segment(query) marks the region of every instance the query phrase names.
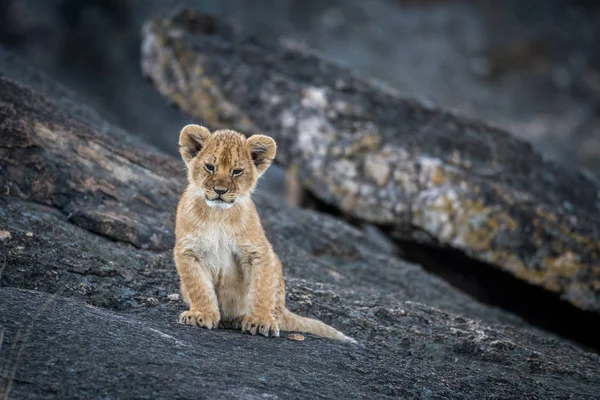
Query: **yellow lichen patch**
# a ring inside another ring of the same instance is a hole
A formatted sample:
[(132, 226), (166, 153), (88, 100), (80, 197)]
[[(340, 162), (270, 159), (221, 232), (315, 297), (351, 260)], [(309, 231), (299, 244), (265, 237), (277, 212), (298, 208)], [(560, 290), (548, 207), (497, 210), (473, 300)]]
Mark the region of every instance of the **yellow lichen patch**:
[(173, 92), (169, 96), (174, 103), (180, 108), (187, 111), (189, 108), (186, 99), (181, 94)]
[[(581, 263), (578, 255), (571, 251), (562, 252), (560, 256), (542, 258), (539, 268), (532, 268), (522, 261), (518, 255), (504, 250), (492, 248), (491, 243), (496, 234), (502, 226), (515, 231), (518, 225), (514, 219), (505, 213), (495, 214), (485, 218), (478, 229), (459, 230), (460, 237), (467, 248), (482, 252), (479, 258), (500, 266), (513, 274), (520, 279), (543, 287), (548, 290), (555, 292), (562, 292), (566, 289), (560, 281), (565, 278), (570, 281), (579, 273), (590, 269), (590, 266)], [(471, 214), (467, 213), (462, 216), (460, 220), (464, 223), (474, 211), (479, 215), (485, 209), (479, 203), (470, 206)], [(582, 286), (581, 291), (588, 291), (590, 287), (596, 290), (600, 290), (600, 278)], [(600, 267), (595, 267), (594, 271), (600, 274)], [(573, 290), (573, 282), (568, 284), (570, 290)], [(575, 304), (574, 300), (570, 300)]]
[(458, 229), (461, 241), (465, 243), (468, 248), (478, 251), (485, 251), (490, 249), (491, 244), (497, 233), (495, 228), (490, 229), (490, 225), (486, 223), (486, 226), (476, 229), (471, 226), (462, 227), (465, 229)]
[(233, 104), (226, 100), (222, 92), (212, 80), (206, 77), (201, 77), (193, 84), (194, 89), (187, 101), (188, 106), (183, 108), (194, 116), (203, 119), (207, 125), (216, 129), (223, 128), (232, 128), (246, 132), (257, 132), (255, 124)]
[[(492, 261), (496, 264), (503, 266), (517, 277), (522, 280), (539, 285), (550, 291), (561, 292), (566, 289), (561, 286), (560, 279), (563, 278), (570, 280), (580, 272), (590, 267), (580, 263), (579, 256), (572, 252), (567, 251), (558, 257), (546, 257), (541, 260), (541, 264), (539, 268), (530, 268), (517, 257), (509, 254), (495, 251), (491, 256)], [(595, 285), (600, 289), (600, 281), (592, 281), (591, 286)], [(573, 286), (570, 282), (569, 287)]]
[(472, 248), (481, 251), (490, 249), (493, 241), (501, 231), (506, 230), (515, 231), (518, 227), (516, 220), (505, 212), (497, 209), (485, 206), (480, 200), (470, 200), (462, 203), (460, 207), (463, 211), (457, 223), (460, 226), (466, 228), (461, 231), (463, 241)]
[[(563, 278), (571, 279), (580, 271), (587, 269), (587, 267), (579, 262), (579, 257), (575, 254), (571, 252), (567, 252), (558, 257), (547, 257), (542, 259), (540, 268), (535, 269), (529, 268), (524, 263), (512, 263), (509, 269), (515, 276), (523, 280), (543, 287), (548, 290), (555, 292), (561, 292), (566, 289), (561, 286), (560, 279)], [(569, 287), (573, 286), (570, 282)]]
[(359, 153), (363, 154), (376, 151), (379, 147), (381, 143), (381, 136), (376, 133), (371, 133), (373, 134), (362, 135), (355, 140), (346, 151), (346, 154), (349, 155)]
[(189, 110), (191, 114), (202, 119), (209, 126), (216, 128), (223, 128), (222, 123), (219, 117), (219, 104), (215, 101), (214, 94), (210, 92), (214, 85), (210, 79), (204, 78), (200, 78), (194, 86), (195, 87), (189, 99)]
[(157, 47), (164, 47), (167, 42), (168, 38), (164, 35), (159, 33), (155, 33), (153, 36), (153, 38)]
[[(533, 219), (532, 224), (535, 228), (533, 238), (536, 245), (541, 246), (550, 244), (550, 247), (555, 254), (563, 254), (574, 249), (582, 253), (587, 253), (600, 252), (600, 242), (585, 234), (575, 231), (573, 226), (567, 224), (559, 223), (556, 215), (547, 212), (537, 207), (536, 212), (538, 218)], [(548, 239), (544, 237), (545, 234), (555, 237), (549, 244)], [(555, 235), (558, 231), (559, 235)]]
[(515, 200), (510, 191), (502, 190), (496, 190), (495, 193), (498, 197), (504, 201), (507, 205), (513, 205), (515, 204)]
[(440, 239), (458, 248), (477, 253), (482, 260), (493, 256), (490, 252), (496, 251), (494, 240), (504, 231), (516, 232), (518, 228), (518, 221), (506, 212), (496, 207), (490, 207), (486, 205), (479, 199), (463, 199), (460, 194), (455, 191), (450, 191), (438, 197), (432, 202), (429, 208), (414, 215), (418, 223), (421, 222), (424, 228), (438, 235)]
[[(531, 281), (528, 277), (529, 270), (524, 262), (515, 254), (511, 252), (503, 251), (489, 251), (489, 258), (494, 264), (503, 266), (503, 268), (522, 280), (531, 282)], [(533, 283), (538, 283), (537, 282), (532, 282)]]
[(549, 222), (556, 223), (558, 222), (557, 217), (556, 215), (548, 211), (541, 207), (536, 207), (535, 209), (535, 213), (540, 217), (544, 219)]
[(557, 280), (552, 277), (545, 268), (537, 269), (530, 268), (515, 255), (512, 255), (511, 261), (504, 264), (510, 272), (518, 278), (526, 282), (541, 286), (548, 290), (555, 292), (560, 292), (561, 288), (558, 283)]
[(432, 177), (432, 183), (435, 185), (439, 185), (443, 184), (446, 180), (440, 167), (436, 167)]
[(503, 266), (501, 267), (508, 271), (521, 280), (536, 285), (544, 287), (544, 288), (553, 292), (561, 292), (563, 288), (560, 287), (557, 280), (550, 276), (548, 272), (545, 268), (539, 269), (534, 269), (527, 266), (520, 257), (513, 253), (502, 251), (491, 251), (488, 253), (490, 259), (494, 264)]
[[(242, 113), (235, 105), (228, 101), (220, 89), (210, 77), (206, 76), (203, 64), (203, 59), (182, 45), (179, 41), (175, 40), (171, 47), (171, 52), (163, 52), (158, 63), (160, 75), (165, 77), (161, 79), (155, 79), (155, 83), (161, 92), (172, 100), (178, 107), (197, 118), (201, 118), (205, 124), (215, 129), (224, 128), (231, 128), (247, 132), (253, 132), (257, 131), (255, 126), (246, 114)], [(176, 82), (170, 82), (169, 75)], [(161, 37), (157, 36), (157, 40)]]
[(598, 249), (600, 247), (600, 243), (597, 241), (592, 241), (590, 237), (574, 232), (572, 228), (564, 225), (560, 225), (559, 228), (560, 232), (562, 233), (571, 240), (579, 244), (584, 245), (589, 245), (590, 248), (594, 248)]
[(454, 215), (453, 208), (453, 193), (444, 193), (443, 195), (436, 197), (428, 207), (418, 208), (413, 211), (413, 223), (431, 234), (439, 236), (441, 241), (450, 242), (455, 238), (455, 234), (451, 230), (454, 226), (452, 219)]
[(587, 266), (580, 263), (580, 257), (576, 254), (570, 251), (568, 251), (557, 257), (546, 257), (542, 259), (542, 264), (549, 273), (550, 274), (555, 277), (571, 277), (578, 272), (587, 268)]
[[(535, 229), (537, 230), (534, 230), (533, 235), (532, 237), (533, 241), (537, 247), (542, 247), (545, 243), (545, 241), (540, 232), (539, 229)], [(535, 222), (534, 220), (534, 225), (536, 225)]]
[(518, 222), (512, 217), (509, 214), (505, 213), (501, 213), (503, 214), (497, 216), (503, 223), (505, 227), (507, 227), (510, 231), (514, 232), (517, 230), (518, 226)]

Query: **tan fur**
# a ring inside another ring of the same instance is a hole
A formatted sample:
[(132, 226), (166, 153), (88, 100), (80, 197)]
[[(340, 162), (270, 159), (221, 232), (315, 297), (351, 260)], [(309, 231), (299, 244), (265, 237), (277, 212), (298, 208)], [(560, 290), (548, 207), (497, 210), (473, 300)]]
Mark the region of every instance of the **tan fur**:
[[(212, 135), (206, 128), (196, 125), (187, 125), (182, 129), (179, 140), (181, 155), (188, 168), (188, 185), (178, 204), (176, 226), (176, 241), (174, 256), (181, 283), (181, 295), (191, 309), (180, 314), (179, 322), (209, 328), (228, 327), (266, 336), (279, 336), (280, 330), (306, 332), (347, 342), (355, 341), (322, 322), (296, 315), (285, 308), (285, 287), (281, 263), (265, 235), (255, 206), (250, 197), (258, 178), (267, 170), (275, 156), (276, 145), (273, 139), (262, 135), (254, 135), (247, 139), (240, 133), (228, 130), (215, 131)], [(221, 191), (221, 202), (217, 190)]]

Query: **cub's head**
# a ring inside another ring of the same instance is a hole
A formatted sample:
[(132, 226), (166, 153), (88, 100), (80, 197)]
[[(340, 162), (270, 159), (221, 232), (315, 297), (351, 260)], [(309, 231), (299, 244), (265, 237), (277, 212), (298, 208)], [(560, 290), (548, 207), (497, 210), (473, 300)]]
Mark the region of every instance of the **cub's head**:
[(254, 135), (246, 139), (243, 134), (230, 130), (219, 130), (212, 133), (206, 128), (198, 125), (187, 125), (182, 129), (179, 139), (180, 153), (188, 169), (188, 177), (190, 185), (194, 187), (198, 195), (203, 197), (209, 206), (215, 208), (230, 208), (239, 199), (249, 196), (253, 190), (259, 177), (269, 168), (276, 154), (276, 144), (272, 138), (262, 135)]

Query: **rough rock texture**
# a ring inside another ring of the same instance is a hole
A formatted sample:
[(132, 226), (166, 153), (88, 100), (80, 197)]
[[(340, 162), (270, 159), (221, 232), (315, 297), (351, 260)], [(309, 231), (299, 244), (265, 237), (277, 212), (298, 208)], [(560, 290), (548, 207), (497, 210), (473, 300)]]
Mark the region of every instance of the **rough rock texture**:
[(497, 266), (523, 280), (558, 294), (581, 309), (600, 312), (600, 226), (596, 217), (600, 209), (600, 184), (595, 176), (568, 171), (542, 159), (529, 145), (498, 129), (400, 97), (389, 89), (357, 77), (347, 70), (328, 63), (302, 50), (286, 48), (240, 34), (229, 26), (204, 14), (184, 11), (173, 17), (151, 21), (143, 29), (142, 68), (160, 91), (184, 110), (213, 127), (232, 126), (246, 132), (262, 131), (275, 137), (279, 145), (278, 162), (293, 166), (301, 180), (315, 196), (352, 216), (384, 226), (396, 237), (455, 248), (478, 260)]
[[(310, 211), (289, 208), (268, 197), (257, 196), (266, 232), (285, 265), (290, 307), (301, 314), (318, 317), (358, 338), (362, 346), (351, 346), (309, 336), (303, 342), (255, 337), (227, 330), (208, 331), (174, 323), (183, 306), (176, 298), (177, 279), (170, 252), (161, 248), (169, 240), (150, 242), (159, 220), (172, 218), (173, 206), (184, 184), (181, 161), (128, 145), (71, 116), (70, 106), (60, 106), (14, 81), (0, 78), (2, 145), (0, 167), (3, 191), (0, 202), (0, 396), (11, 398), (307, 398), (374, 398), (397, 397), (422, 398), (594, 398), (600, 389), (599, 358), (560, 339), (526, 326), (522, 321), (499, 310), (483, 306), (416, 266), (398, 259), (361, 232), (336, 219)], [(82, 209), (88, 210), (87, 219), (72, 218)], [(136, 202), (136, 198), (153, 198), (154, 202)], [(113, 218), (105, 221), (108, 207)], [(171, 190), (156, 194), (164, 186)]]
[(0, 46), (0, 74), (15, 80), (37, 93), (51, 97), (62, 107), (63, 114), (68, 115), (69, 118), (75, 119), (87, 125), (96, 127), (100, 131), (105, 134), (116, 137), (125, 142), (150, 152), (156, 152), (155, 148), (139, 137), (129, 134), (119, 127), (108, 123), (106, 119), (99, 114), (97, 110), (90, 107), (87, 101), (87, 97), (68, 89), (56, 81), (52, 80), (44, 73), (33, 67), (31, 63), (26, 61)]
[(0, 94), (0, 134), (3, 140), (0, 146), (0, 161), (3, 167), (0, 183), (7, 194), (54, 206), (69, 214), (69, 218), (73, 223), (116, 240), (126, 241), (140, 247), (166, 249), (172, 245), (174, 193), (179, 187), (176, 182), (156, 175), (151, 169), (158, 165), (175, 173), (180, 168), (164, 156), (143, 153), (143, 158), (135, 147), (125, 147), (112, 138), (92, 129), (76, 120), (70, 121), (68, 114), (54, 111), (46, 100), (32, 93), (27, 93), (19, 86), (4, 78), (0, 78), (2, 90)]
[(167, 109), (163, 98), (144, 82), (139, 72), (139, 32), (145, 19), (185, 6), (226, 18), (246, 31), (313, 49), (323, 56), (353, 67), (365, 75), (386, 81), (410, 97), (425, 98), (444, 108), (453, 108), (485, 120), (497, 123), (530, 142), (545, 155), (569, 165), (586, 166), (597, 173), (600, 169), (600, 49), (596, 42), (600, 31), (600, 3), (592, 0), (478, 0), (426, 1), (402, 0), (226, 0), (0, 0), (0, 42), (44, 71), (85, 95), (87, 103), (109, 120), (169, 152), (175, 153), (168, 134), (187, 122), (187, 117), (173, 109)]
[[(5, 341), (0, 353), (0, 366), (9, 380), (16, 371), (10, 394), (16, 399), (59, 398), (290, 398), (479, 398), (563, 398), (594, 399), (599, 388), (598, 358), (538, 337), (508, 328), (496, 330), (469, 319), (445, 313), (418, 303), (404, 303), (401, 308), (389, 308), (363, 302), (357, 319), (372, 330), (367, 348), (343, 345), (310, 337), (302, 342), (280, 339), (270, 340), (229, 331), (208, 331), (177, 325), (165, 312), (143, 317), (109, 311), (58, 296), (10, 288), (1, 288), (0, 321), (5, 330)], [(335, 301), (329, 291), (301, 284), (312, 301), (323, 303)], [(339, 302), (350, 301), (353, 297), (341, 291)]]

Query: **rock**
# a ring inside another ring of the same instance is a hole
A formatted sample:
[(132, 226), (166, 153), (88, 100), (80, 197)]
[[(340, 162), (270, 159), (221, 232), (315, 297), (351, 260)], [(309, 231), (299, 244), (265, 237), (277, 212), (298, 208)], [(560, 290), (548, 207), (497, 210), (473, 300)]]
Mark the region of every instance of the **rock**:
[(167, 296), (170, 301), (178, 301), (180, 297), (179, 293), (172, 293)]
[[(274, 198), (256, 195), (265, 230), (284, 265), (290, 307), (298, 313), (318, 317), (359, 339), (361, 346), (351, 346), (307, 335), (301, 345), (284, 338), (268, 339), (226, 330), (207, 330), (179, 325), (176, 320), (184, 305), (167, 297), (177, 291), (178, 281), (168, 245), (169, 234), (155, 243), (147, 232), (167, 232), (174, 205), (184, 185), (184, 171), (179, 160), (127, 144), (127, 136), (122, 141), (70, 116), (69, 107), (44, 97), (13, 80), (0, 78), (1, 110), (7, 110), (0, 124), (4, 140), (0, 145), (0, 182), (11, 190), (0, 195), (0, 221), (12, 237), (0, 243), (0, 393), (7, 398), (187, 398), (210, 392), (210, 398), (308, 397), (379, 398), (390, 397), (449, 398), (595, 397), (600, 389), (599, 357), (555, 336), (535, 329), (517, 317), (478, 303), (415, 265), (398, 259), (366, 234), (335, 218), (312, 211), (289, 208)], [(104, 220), (108, 214), (127, 231), (126, 235)], [(71, 216), (81, 209), (87, 209), (87, 224)], [(152, 203), (133, 200), (153, 197)], [(101, 192), (108, 187), (112, 195)]]
[[(181, 188), (181, 183), (167, 179), (157, 180), (150, 166), (157, 165), (174, 172), (180, 169), (175, 160), (167, 156), (147, 153), (140, 157), (141, 149), (131, 145), (115, 144), (114, 138), (102, 134), (77, 119), (72, 119), (70, 114), (59, 110), (39, 95), (27, 91), (6, 78), (1, 78), (0, 109), (0, 134), (3, 140), (0, 146), (0, 160), (3, 170), (0, 176), (0, 185), (7, 194), (54, 206), (68, 214), (70, 220), (75, 224), (113, 239), (155, 249), (166, 249), (172, 245), (173, 219), (176, 198), (170, 194)], [(57, 131), (55, 126), (61, 126), (69, 130)]]
[[(302, 345), (283, 338), (268, 339), (226, 330), (209, 331), (177, 324), (168, 312), (144, 317), (97, 308), (59, 296), (11, 288), (0, 288), (0, 322), (5, 333), (5, 340), (0, 352), (3, 382), (12, 382), (11, 397), (20, 399), (49, 398), (192, 398), (201, 393), (210, 393), (210, 398), (303, 398), (316, 396), (326, 398), (385, 398), (389, 396), (417, 398), (564, 398), (572, 395), (582, 399), (595, 399), (600, 388), (597, 356), (584, 353), (568, 345), (509, 328), (493, 329), (479, 322), (443, 312), (418, 303), (403, 303), (408, 315), (402, 316), (393, 306), (367, 302), (363, 303), (353, 319), (348, 315), (353, 307), (343, 306), (346, 324), (364, 332), (363, 337), (370, 336), (365, 347), (350, 346), (310, 337)], [(351, 300), (361, 301), (360, 295), (335, 291), (341, 297), (334, 301), (330, 290), (321, 290), (313, 284), (300, 283), (300, 287), (309, 292), (315, 304), (350, 304)]]
[(294, 341), (303, 341), (305, 340), (305, 336), (301, 334), (293, 333), (287, 335), (287, 339)]
[(143, 30), (142, 67), (158, 89), (184, 110), (213, 127), (233, 127), (245, 132), (265, 132), (278, 141), (278, 161), (294, 168), (302, 182), (314, 196), (353, 217), (381, 225), (393, 236), (401, 239), (457, 249), (475, 259), (501, 269), (524, 281), (552, 292), (583, 310), (600, 313), (600, 225), (595, 217), (600, 210), (600, 184), (595, 176), (571, 171), (544, 160), (526, 143), (499, 129), (401, 97), (388, 88), (362, 79), (349, 71), (326, 62), (309, 53), (240, 34), (233, 28), (204, 14), (184, 10), (173, 17), (149, 21)]
[(160, 304), (159, 300), (153, 297), (149, 297), (146, 300), (146, 304), (149, 306), (153, 306), (151, 307), (158, 306)]
[(153, 147), (138, 137), (125, 132), (124, 130), (112, 124), (108, 124), (106, 119), (100, 116), (98, 112), (87, 104), (85, 97), (78, 93), (72, 91), (55, 81), (48, 78), (48, 76), (32, 67), (31, 63), (26, 62), (0, 46), (0, 74), (18, 81), (25, 86), (39, 94), (52, 97), (56, 102), (62, 106), (62, 111), (67, 114), (71, 118), (79, 120), (83, 123), (90, 126), (96, 126), (101, 132), (118, 138), (123, 141), (150, 152), (155, 151)]

